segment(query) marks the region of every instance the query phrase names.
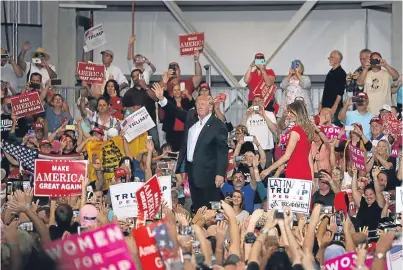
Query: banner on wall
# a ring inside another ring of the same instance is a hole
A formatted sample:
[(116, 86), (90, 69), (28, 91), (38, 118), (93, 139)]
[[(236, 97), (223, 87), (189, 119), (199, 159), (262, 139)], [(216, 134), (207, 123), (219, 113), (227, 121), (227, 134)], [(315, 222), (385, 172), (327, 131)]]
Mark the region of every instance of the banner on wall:
[(31, 116), (39, 113), (44, 112), (44, 109), (38, 93), (37, 91), (34, 91), (30, 92), (11, 97), (11, 101), (12, 111), (17, 118), (18, 119), (27, 116)]
[(268, 209), (283, 209), (289, 207), (293, 212), (298, 213), (308, 214), (310, 209), (310, 203), (312, 194), (312, 181), (306, 180), (295, 179), (285, 178), (268, 178), (268, 189), (267, 187), (268, 194), (267, 196), (268, 200)]
[(105, 66), (102, 64), (97, 64), (85, 62), (79, 62), (77, 65), (77, 73), (80, 79), (81, 80), (86, 82), (89, 84), (94, 84), (101, 85), (104, 83), (105, 71)]
[(190, 34), (184, 35), (179, 35), (179, 40), (180, 56), (193, 55), (197, 51), (202, 52), (204, 48), (204, 33), (194, 33)]
[(35, 159), (35, 168), (34, 195), (37, 196), (56, 197), (80, 195), (82, 190), (82, 182), (87, 176), (87, 161), (83, 160), (49, 160)]
[(117, 184), (110, 186), (110, 192), (111, 200), (113, 211), (117, 218), (120, 219), (126, 218), (137, 217), (138, 211), (138, 207), (137, 200), (135, 195), (136, 191), (144, 184), (141, 182), (131, 182), (125, 183)]
[(128, 142), (130, 142), (137, 137), (142, 134), (154, 127), (155, 127), (155, 123), (153, 121), (151, 117), (148, 113), (145, 107), (142, 107), (142, 108), (136, 111), (130, 115), (122, 122), (121, 126), (124, 133), (124, 136)]
[(103, 24), (99, 24), (85, 31), (84, 36), (84, 40), (85, 44), (83, 48), (85, 52), (88, 52), (97, 48), (107, 43), (106, 38), (103, 27)]
[(135, 270), (136, 268), (131, 254), (127, 246), (125, 238), (118, 225), (113, 223), (81, 234), (75, 234), (65, 239), (51, 242), (44, 246), (45, 251), (57, 264), (59, 269), (116, 269)]

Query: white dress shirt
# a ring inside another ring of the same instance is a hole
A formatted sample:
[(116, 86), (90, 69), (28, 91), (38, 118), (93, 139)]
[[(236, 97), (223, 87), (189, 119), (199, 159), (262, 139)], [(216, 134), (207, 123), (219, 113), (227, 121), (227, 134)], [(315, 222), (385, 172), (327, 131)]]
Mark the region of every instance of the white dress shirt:
[[(200, 117), (199, 119), (189, 130), (188, 134), (187, 147), (187, 161), (189, 162), (193, 162), (193, 157), (197, 141), (201, 131), (211, 116), (211, 113), (204, 117), (201, 121)], [(165, 97), (163, 100), (158, 102), (161, 106), (162, 107), (167, 106), (165, 105), (169, 102), (168, 101)]]

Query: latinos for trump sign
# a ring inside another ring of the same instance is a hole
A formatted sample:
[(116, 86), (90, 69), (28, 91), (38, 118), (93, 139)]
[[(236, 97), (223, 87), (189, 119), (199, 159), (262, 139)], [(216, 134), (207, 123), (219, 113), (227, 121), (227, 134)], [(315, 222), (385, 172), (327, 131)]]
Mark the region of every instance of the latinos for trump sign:
[(12, 110), (14, 114), (18, 119), (26, 116), (33, 115), (43, 112), (44, 110), (42, 103), (40, 100), (39, 95), (37, 91), (33, 91), (12, 97), (11, 100)]
[(268, 209), (283, 209), (289, 207), (293, 212), (307, 214), (309, 213), (311, 197), (312, 187), (312, 181), (296, 179), (282, 178), (268, 178)]
[(63, 240), (51, 242), (44, 247), (45, 252), (56, 262), (58, 266), (57, 269), (116, 269), (135, 270), (136, 268), (126, 243), (125, 237), (117, 224), (110, 224), (84, 233), (80, 234), (82, 235), (75, 234)]
[(82, 190), (82, 182), (87, 176), (87, 161), (81, 160), (49, 160), (35, 159), (35, 171), (34, 196), (48, 196), (52, 197), (69, 196), (80, 195)]
[(130, 182), (128, 183), (123, 183), (110, 186), (110, 192), (112, 205), (114, 213), (118, 219), (126, 218), (137, 217), (138, 212), (138, 208), (137, 201), (135, 193), (143, 184), (142, 182)]
[(102, 64), (96, 64), (83, 62), (79, 62), (77, 65), (77, 73), (80, 79), (90, 84), (99, 84), (99, 85), (103, 84), (104, 80), (105, 72), (105, 66)]
[(84, 51), (87, 52), (99, 47), (107, 43), (105, 34), (103, 28), (103, 24), (99, 24), (87, 30), (84, 34), (84, 43), (85, 41)]
[(195, 33), (191, 34), (185, 35), (180, 35), (179, 38), (180, 55), (182, 56), (189, 55), (194, 55), (196, 51), (202, 52), (204, 48), (204, 33)]
[(155, 126), (155, 124), (150, 116), (147, 111), (145, 107), (142, 107), (142, 108), (136, 111), (130, 115), (122, 122), (121, 126), (124, 133), (124, 136), (128, 142), (130, 142), (134, 139)]

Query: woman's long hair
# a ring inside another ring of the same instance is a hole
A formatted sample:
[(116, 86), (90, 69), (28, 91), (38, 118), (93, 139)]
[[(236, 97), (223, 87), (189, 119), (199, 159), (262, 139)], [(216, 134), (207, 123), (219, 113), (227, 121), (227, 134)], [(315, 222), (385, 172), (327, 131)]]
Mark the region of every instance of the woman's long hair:
[(114, 88), (116, 92), (116, 96), (118, 97), (120, 96), (120, 92), (119, 85), (115, 80), (111, 79), (107, 81), (104, 87), (103, 97), (105, 97), (107, 101), (109, 101), (111, 97), (108, 93), (107, 91), (107, 87), (108, 83), (112, 82), (114, 84)]
[[(237, 193), (241, 195), (241, 201), (240, 208), (241, 210), (245, 210), (245, 201), (244, 196), (242, 192), (237, 190), (234, 190), (233, 193)], [(230, 205), (233, 207), (234, 205), (232, 201), (231, 201)]]
[(297, 100), (290, 104), (289, 105), (289, 109), (296, 113), (296, 117), (297, 119), (296, 124), (302, 127), (302, 128), (306, 133), (310, 142), (312, 142), (315, 134), (314, 130), (312, 126), (312, 122), (309, 117), (308, 114), (306, 107), (303, 101), (299, 100)]

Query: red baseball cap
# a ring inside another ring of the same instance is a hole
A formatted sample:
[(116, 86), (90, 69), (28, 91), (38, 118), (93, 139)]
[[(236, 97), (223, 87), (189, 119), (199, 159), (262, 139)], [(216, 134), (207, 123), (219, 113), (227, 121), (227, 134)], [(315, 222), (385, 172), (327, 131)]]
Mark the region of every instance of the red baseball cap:
[(359, 123), (354, 123), (352, 124), (356, 126), (362, 131), (363, 131), (363, 128), (361, 124)]
[(126, 170), (122, 168), (117, 168), (115, 171), (115, 177), (119, 177), (126, 176), (127, 174)]
[(376, 116), (374, 117), (370, 120), (370, 124), (374, 122), (375, 122), (381, 125), (383, 124), (382, 121), (382, 119), (380, 117)]
[(208, 84), (206, 83), (201, 83), (199, 87), (199, 91), (202, 89), (206, 89), (210, 90), (210, 88)]
[(365, 99), (368, 100), (368, 96), (367, 93), (363, 92), (359, 92), (356, 96), (356, 97), (360, 97)]
[(92, 130), (91, 129), (90, 135), (94, 136), (93, 135), (93, 133), (96, 132), (102, 135), (103, 137), (104, 135), (104, 130), (100, 128), (96, 127)]
[(44, 129), (44, 127), (42, 123), (38, 122), (34, 122), (32, 125), (32, 129), (35, 130), (39, 130)]
[(255, 59), (264, 59), (264, 54), (262, 53), (256, 53), (255, 55)]
[(52, 146), (52, 143), (48, 140), (42, 140), (41, 142), (40, 140), (39, 147), (43, 147), (41, 146), (48, 144), (51, 146)]

